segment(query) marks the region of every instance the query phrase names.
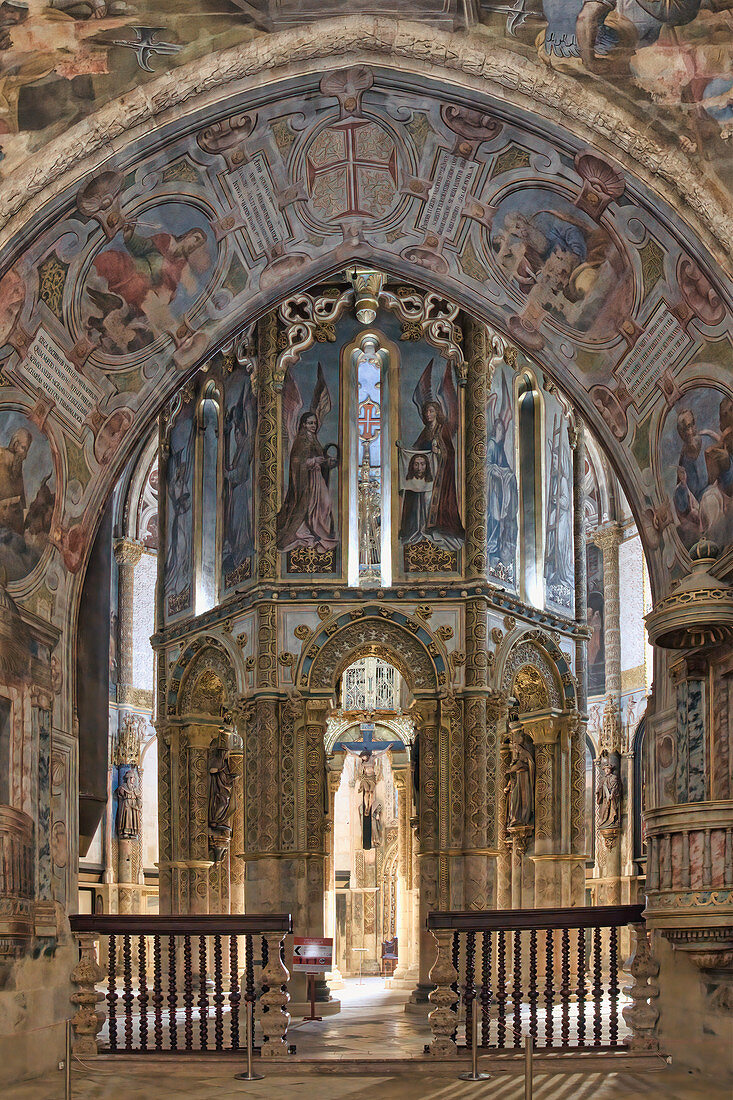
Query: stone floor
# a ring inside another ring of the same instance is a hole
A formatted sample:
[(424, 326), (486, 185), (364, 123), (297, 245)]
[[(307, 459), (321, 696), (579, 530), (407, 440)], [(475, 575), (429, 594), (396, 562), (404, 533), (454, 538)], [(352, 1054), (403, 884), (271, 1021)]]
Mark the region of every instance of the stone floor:
[[(243, 1057), (163, 1056), (103, 1058), (88, 1064), (73, 1063), (72, 1100), (182, 1100), (250, 1097), (261, 1098), (286, 1095), (291, 1100), (414, 1100), (523, 1100), (524, 1088), (521, 1062), (491, 1063), (492, 1080), (480, 1083), (462, 1082), (457, 1076), (464, 1064), (445, 1065), (420, 1058), (424, 1043), (429, 1039), (428, 1021), (404, 1013), (405, 993), (385, 989), (382, 979), (365, 978), (363, 984), (349, 980), (338, 993), (343, 1012), (318, 1023), (293, 1020), (289, 1040), (297, 1045), (297, 1056), (286, 1068), (257, 1058), (255, 1067), (266, 1076), (262, 1082), (235, 1082), (234, 1074), (244, 1069)], [(596, 1055), (587, 1069), (574, 1063), (564, 1072), (550, 1072), (554, 1067), (536, 1062), (534, 1100), (723, 1100), (731, 1100), (731, 1091), (667, 1065), (660, 1059), (620, 1068), (600, 1066)], [(5, 1090), (0, 1100), (64, 1100), (63, 1072)], [(386, 1058), (419, 1058), (414, 1067), (390, 1066)], [(318, 1065), (305, 1066), (299, 1059), (325, 1059)], [(363, 1066), (351, 1065), (349, 1073), (345, 1062), (356, 1057)]]

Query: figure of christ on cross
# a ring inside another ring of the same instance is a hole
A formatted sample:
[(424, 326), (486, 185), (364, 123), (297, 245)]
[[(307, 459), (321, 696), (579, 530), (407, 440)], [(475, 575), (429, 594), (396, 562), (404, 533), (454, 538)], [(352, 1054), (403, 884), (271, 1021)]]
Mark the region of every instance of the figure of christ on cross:
[(377, 772), (377, 767), (383, 754), (390, 749), (400, 750), (404, 748), (403, 742), (397, 739), (389, 741), (373, 741), (374, 723), (362, 723), (360, 729), (362, 736), (362, 742), (337, 742), (334, 746), (333, 751), (343, 750), (358, 757), (356, 772), (357, 791), (362, 795), (361, 807), (362, 845), (363, 850), (368, 851), (372, 849), (374, 836), (373, 823), (374, 799), (377, 782), (381, 774)]

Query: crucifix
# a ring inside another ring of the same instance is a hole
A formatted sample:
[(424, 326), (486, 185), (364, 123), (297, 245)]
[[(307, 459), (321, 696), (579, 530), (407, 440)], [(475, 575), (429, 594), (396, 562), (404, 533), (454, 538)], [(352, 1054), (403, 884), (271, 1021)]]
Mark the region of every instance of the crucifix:
[(358, 756), (356, 775), (357, 789), (361, 794), (362, 849), (368, 851), (372, 849), (374, 819), (373, 815), (375, 810), (374, 799), (378, 777), (376, 767), (379, 757), (391, 748), (397, 750), (405, 748), (403, 742), (398, 739), (386, 741), (373, 741), (374, 723), (370, 722), (360, 723), (361, 742), (349, 742), (339, 741), (334, 746), (333, 751), (345, 751)]

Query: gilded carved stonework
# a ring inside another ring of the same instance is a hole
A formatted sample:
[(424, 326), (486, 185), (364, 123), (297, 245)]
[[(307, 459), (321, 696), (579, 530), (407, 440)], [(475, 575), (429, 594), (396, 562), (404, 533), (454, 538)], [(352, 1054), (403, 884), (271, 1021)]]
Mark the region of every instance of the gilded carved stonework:
[(544, 685), (549, 701), (543, 705), (562, 710), (564, 705), (557, 684), (559, 678), (557, 670), (551, 663), (549, 659), (539, 647), (521, 640), (510, 651), (504, 666), (502, 681), (503, 689), (508, 690), (513, 683), (519, 670), (527, 667), (534, 668)]
[(550, 694), (545, 680), (539, 670), (533, 665), (528, 664), (520, 667), (516, 672), (511, 690), (518, 702), (520, 712), (527, 713), (534, 711), (547, 709), (550, 704)]
[(395, 664), (414, 690), (436, 688), (436, 670), (428, 652), (421, 642), (397, 624), (379, 619), (365, 619), (356, 621), (342, 628), (318, 650), (307, 680), (311, 689), (332, 689), (342, 666), (368, 653), (384, 654), (385, 659)]

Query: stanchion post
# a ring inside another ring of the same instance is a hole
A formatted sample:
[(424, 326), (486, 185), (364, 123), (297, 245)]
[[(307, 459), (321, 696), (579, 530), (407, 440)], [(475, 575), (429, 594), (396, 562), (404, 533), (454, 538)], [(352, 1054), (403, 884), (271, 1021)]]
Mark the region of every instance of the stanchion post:
[(490, 1079), (491, 1075), (486, 1073), (479, 1072), (478, 1067), (478, 1047), (479, 1043), (478, 1036), (478, 1020), (477, 1001), (474, 993), (471, 1001), (472, 1009), (472, 1046), (471, 1051), (472, 1061), (471, 1070), (459, 1074), (459, 1078), (463, 1080), (473, 1081), (486, 1080)]
[(254, 1006), (252, 1000), (246, 1001), (246, 1021), (247, 1025), (246, 1032), (247, 1064), (247, 1072), (235, 1075), (235, 1080), (252, 1081), (264, 1079), (264, 1074), (254, 1073), (252, 1067), (253, 1050), (254, 1028)]
[(533, 1037), (527, 1033), (524, 1037), (525, 1063), (525, 1100), (532, 1100), (533, 1094)]
[(71, 1100), (71, 1050), (72, 1046), (71, 1037), (71, 1021), (67, 1019), (65, 1030), (65, 1056), (64, 1060), (65, 1082), (65, 1100)]

